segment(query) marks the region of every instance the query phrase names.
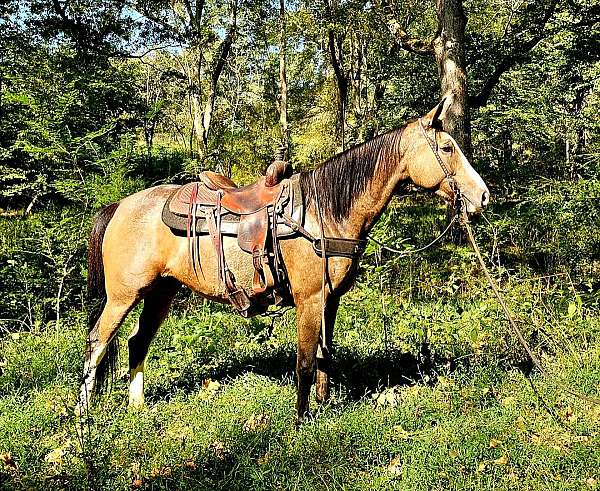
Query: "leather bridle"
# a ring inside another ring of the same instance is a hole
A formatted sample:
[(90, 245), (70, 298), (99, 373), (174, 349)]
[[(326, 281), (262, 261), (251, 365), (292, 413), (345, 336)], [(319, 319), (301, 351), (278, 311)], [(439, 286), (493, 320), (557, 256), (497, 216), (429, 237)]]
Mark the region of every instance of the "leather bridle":
[[(448, 182), (449, 186), (453, 193), (453, 197), (454, 205), (457, 206), (460, 204), (461, 196), (460, 188), (454, 178), (454, 174), (450, 170), (439, 154), (437, 139), (437, 132), (436, 128), (430, 125), (425, 126), (422, 121), (422, 119), (419, 119), (418, 124), (422, 133), (442, 170), (445, 176), (445, 180)], [(431, 127), (434, 132), (433, 141), (427, 133), (427, 127)]]

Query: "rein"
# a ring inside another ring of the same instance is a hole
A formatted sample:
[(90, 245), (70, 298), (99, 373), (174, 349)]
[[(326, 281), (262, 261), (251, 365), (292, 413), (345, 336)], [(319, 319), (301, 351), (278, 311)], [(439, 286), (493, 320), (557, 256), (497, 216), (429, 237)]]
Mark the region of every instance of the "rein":
[(431, 247), (444, 237), (459, 218), (458, 213), (455, 213), (451, 220), (443, 231), (436, 238), (426, 245), (415, 249), (402, 251), (391, 247), (387, 246), (382, 242), (370, 235), (368, 235), (368, 238), (379, 246), (380, 248), (396, 254), (402, 257), (408, 256), (416, 253), (421, 252)]
[[(492, 277), (486, 265), (479, 248), (475, 240), (473, 232), (463, 207), (461, 211), (461, 224), (466, 231), (469, 242), (472, 247), (486, 278), (504, 313), (506, 319), (512, 331), (533, 364), (540, 372), (543, 376), (548, 376), (548, 372), (525, 338), (522, 332), (517, 326), (513, 316), (499, 290), (496, 282)], [(600, 405), (600, 399), (588, 396), (571, 387), (562, 380), (558, 380), (557, 385), (561, 387), (565, 392), (586, 402), (596, 405)]]
[(325, 243), (325, 239), (323, 221), (317, 190), (315, 178), (315, 174), (313, 171), (312, 176), (312, 180), (315, 196), (315, 203), (319, 219), (320, 233), (320, 240), (322, 264), (321, 304), (321, 351), (327, 351), (326, 334), (325, 298), (325, 289), (327, 277), (327, 263)]
[[(437, 148), (437, 140), (433, 141), (428, 136), (425, 128), (419, 119), (421, 130), (444, 174), (454, 192), (454, 207), (456, 212), (445, 230), (433, 241), (425, 246), (412, 251), (401, 251), (386, 246), (369, 235), (369, 238), (386, 250), (405, 256), (414, 253), (425, 250), (440, 240), (457, 220), (465, 230), (470, 244), (489, 284), (502, 309), (509, 326), (530, 360), (543, 376), (548, 376), (548, 372), (525, 338), (522, 332), (517, 325), (512, 314), (500, 292), (496, 283), (486, 265), (476, 241), (468, 219), (464, 200), (460, 193), (460, 189), (439, 154)], [(596, 405), (600, 405), (600, 399), (585, 395), (573, 388), (560, 379), (556, 384), (567, 393), (586, 402)]]

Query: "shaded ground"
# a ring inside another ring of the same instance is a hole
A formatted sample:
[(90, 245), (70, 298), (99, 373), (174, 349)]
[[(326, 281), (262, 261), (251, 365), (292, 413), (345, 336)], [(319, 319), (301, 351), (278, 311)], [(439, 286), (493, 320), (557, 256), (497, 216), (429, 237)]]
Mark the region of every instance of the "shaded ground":
[[(542, 403), (522, 371), (493, 356), (469, 354), (469, 362), (450, 372), (448, 364), (407, 352), (400, 343), (402, 331), (394, 331), (386, 350), (375, 311), (370, 316), (347, 307), (341, 313), (337, 341), (334, 393), (331, 402), (319, 408), (313, 403), (313, 418), (298, 430), (294, 429), (294, 330), (292, 314), (278, 323), (272, 336), (264, 335), (268, 325), (261, 320), (243, 321), (218, 309), (204, 308), (174, 315), (165, 323), (152, 349), (147, 368), (147, 408), (138, 412), (126, 410), (126, 383), (120, 378), (92, 409), (84, 440), (79, 439), (73, 413), (83, 344), (84, 326), (72, 318), (60, 332), (28, 333), (2, 339), (3, 372), (0, 376), (0, 489), (418, 489), (594, 489), (600, 476), (600, 409), (567, 396), (555, 387), (557, 374), (590, 395), (600, 389), (600, 354), (597, 343), (590, 342), (599, 330), (596, 316), (582, 323), (589, 342), (581, 352), (566, 350), (546, 360), (553, 375), (546, 379), (532, 375)], [(122, 332), (123, 342), (134, 321), (133, 317)], [(423, 319), (431, 316), (419, 306)]]

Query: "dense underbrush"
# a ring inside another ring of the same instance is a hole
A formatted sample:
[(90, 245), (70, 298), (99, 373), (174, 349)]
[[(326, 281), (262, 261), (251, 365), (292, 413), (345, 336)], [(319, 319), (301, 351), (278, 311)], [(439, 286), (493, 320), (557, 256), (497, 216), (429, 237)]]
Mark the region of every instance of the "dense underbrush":
[[(543, 356), (551, 375), (529, 374), (500, 358), (467, 335), (465, 339), (458, 323), (445, 328), (451, 337), (462, 340), (462, 357), (426, 362), (403, 349), (401, 342), (414, 347), (395, 323), (390, 322), (387, 347), (383, 339), (380, 313), (357, 308), (359, 297), (350, 296), (342, 308), (336, 341), (335, 389), (331, 402), (318, 409), (313, 402), (313, 419), (297, 431), (294, 427), (294, 334), (293, 315), (278, 321), (270, 336), (268, 323), (242, 321), (221, 309), (200, 303), (174, 315), (164, 324), (150, 352), (147, 373), (147, 409), (128, 412), (124, 362), (110, 389), (92, 410), (83, 440), (72, 412), (77, 390), (84, 329), (81, 317), (67, 318), (60, 331), (15, 333), (2, 340), (3, 373), (0, 379), (0, 445), (3, 468), (0, 482), (4, 488), (218, 489), (315, 488), (331, 486), (353, 489), (393, 488), (404, 489), (531, 488), (544, 481), (550, 488), (579, 489), (595, 482), (599, 465), (600, 408), (566, 395), (557, 383), (565, 382), (587, 394), (597, 394), (600, 383), (600, 361), (598, 313), (577, 314), (575, 331), (560, 333), (565, 342)], [(506, 335), (498, 318), (490, 331), (495, 333), (507, 356)], [(438, 323), (432, 320), (429, 344), (435, 346)], [(133, 319), (120, 337), (122, 347)], [(548, 331), (548, 336), (560, 336), (558, 327)], [(421, 331), (420, 320), (413, 320), (416, 330)]]
[[(89, 220), (78, 210), (64, 209), (0, 218), (0, 280), (3, 284), (0, 333), (0, 489), (267, 489), (377, 489), (525, 489), (540, 488), (577, 489), (596, 487), (600, 465), (600, 407), (567, 395), (561, 383), (596, 397), (600, 392), (600, 297), (598, 293), (598, 203), (583, 198), (597, 188), (596, 181), (573, 184), (555, 183), (546, 194), (511, 205), (509, 197), (502, 198), (476, 225), (476, 233), (511, 310), (550, 373), (543, 377), (532, 367), (506, 327), (503, 316), (469, 248), (446, 241), (417, 255), (400, 258), (370, 243), (355, 288), (344, 297), (336, 325), (333, 400), (321, 408), (312, 403), (313, 418), (298, 430), (294, 428), (295, 327), (293, 310), (273, 322), (269, 318), (241, 319), (226, 308), (182, 292), (152, 346), (147, 362), (146, 409), (128, 411), (125, 356), (108, 392), (93, 407), (82, 437), (73, 413), (82, 362), (85, 331), (83, 296), (85, 239), (79, 231)], [(437, 201), (422, 196), (398, 201), (377, 226), (375, 236), (402, 249), (425, 243), (442, 231), (445, 212)], [(122, 349), (138, 315), (133, 311), (119, 335)], [(63, 284), (57, 305), (57, 288)]]

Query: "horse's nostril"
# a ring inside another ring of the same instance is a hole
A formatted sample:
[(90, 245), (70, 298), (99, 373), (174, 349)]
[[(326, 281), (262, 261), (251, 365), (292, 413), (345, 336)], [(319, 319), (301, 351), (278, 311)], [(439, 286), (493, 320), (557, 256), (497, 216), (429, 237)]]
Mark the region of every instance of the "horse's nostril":
[(486, 206), (489, 202), (489, 193), (490, 192), (484, 191), (481, 199), (482, 206)]

